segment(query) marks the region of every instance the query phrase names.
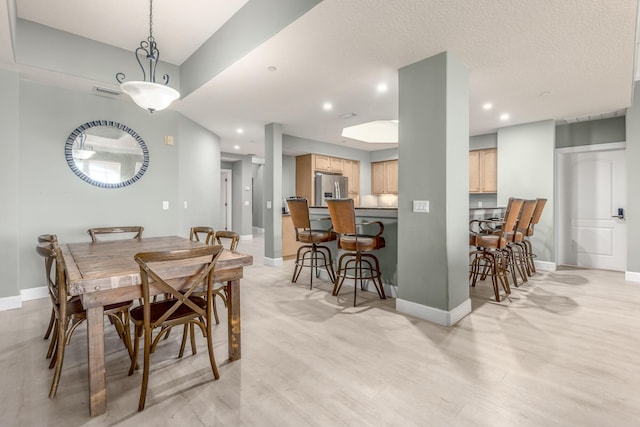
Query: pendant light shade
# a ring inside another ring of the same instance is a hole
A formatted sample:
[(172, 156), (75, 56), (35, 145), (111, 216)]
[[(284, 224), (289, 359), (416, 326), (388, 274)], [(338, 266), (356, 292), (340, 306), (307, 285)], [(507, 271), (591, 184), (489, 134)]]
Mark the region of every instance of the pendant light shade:
[[(143, 80), (124, 82), (125, 74), (120, 72), (116, 74), (116, 79), (121, 85), (122, 91), (129, 95), (136, 104), (142, 108), (149, 110), (152, 113), (166, 108), (174, 101), (180, 97), (180, 93), (167, 85), (169, 81), (169, 77), (166, 73), (162, 76), (164, 84), (156, 83), (155, 78), (156, 67), (159, 60), (160, 54), (152, 32), (153, 18), (153, 0), (150, 0), (149, 29), (149, 37), (145, 40), (141, 41), (139, 46), (135, 52), (136, 59), (143, 73)], [(148, 61), (149, 81), (143, 63)]]

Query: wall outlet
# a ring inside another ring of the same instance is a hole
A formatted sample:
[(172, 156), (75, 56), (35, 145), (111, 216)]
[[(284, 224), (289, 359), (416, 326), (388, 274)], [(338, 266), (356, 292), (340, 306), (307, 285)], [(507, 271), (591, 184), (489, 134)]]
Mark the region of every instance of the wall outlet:
[(187, 201), (184, 201), (184, 209), (187, 209), (188, 204)]
[(272, 202), (270, 201), (266, 201), (266, 207), (267, 209), (271, 209), (272, 207)]
[(162, 204), (162, 209), (164, 210), (168, 210), (169, 208), (169, 201), (163, 201)]
[(174, 137), (169, 135), (170, 136), (165, 136), (165, 144), (168, 145), (174, 145)]

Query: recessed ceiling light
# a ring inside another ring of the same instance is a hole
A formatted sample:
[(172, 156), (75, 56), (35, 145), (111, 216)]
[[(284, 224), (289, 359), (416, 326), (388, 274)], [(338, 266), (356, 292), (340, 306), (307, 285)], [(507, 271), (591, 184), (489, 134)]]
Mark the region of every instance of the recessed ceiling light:
[(377, 91), (380, 93), (384, 93), (388, 91), (388, 87), (386, 83), (381, 83), (377, 85)]
[(510, 115), (508, 113), (504, 113), (500, 115), (500, 120), (505, 121), (510, 119)]
[(236, 132), (239, 134), (243, 134), (244, 130), (241, 128), (237, 128)]
[(483, 104), (482, 108), (485, 110), (491, 110), (493, 107), (492, 103), (488, 102), (484, 104)]
[(333, 105), (329, 102), (325, 102), (323, 105), (323, 109), (326, 111), (329, 111), (333, 109)]
[(270, 66), (266, 67), (266, 70), (271, 71), (276, 71), (277, 69), (277, 67), (275, 66)]
[(240, 146), (238, 145), (234, 145), (234, 149), (237, 150), (241, 149), (240, 148)]

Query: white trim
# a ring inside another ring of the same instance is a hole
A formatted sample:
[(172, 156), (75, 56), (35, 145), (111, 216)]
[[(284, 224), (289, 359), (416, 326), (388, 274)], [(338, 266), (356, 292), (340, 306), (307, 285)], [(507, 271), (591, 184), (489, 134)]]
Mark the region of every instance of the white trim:
[(18, 295), (14, 296), (7, 297), (1, 298), (0, 299), (0, 311), (12, 310), (13, 309), (18, 309), (22, 307), (22, 298)]
[(264, 228), (262, 227), (252, 226), (252, 228), (255, 234), (256, 233), (264, 233)]
[(555, 262), (543, 261), (534, 260), (534, 264), (536, 268), (536, 270), (547, 271), (553, 272), (557, 270), (557, 265)]
[(625, 280), (627, 281), (636, 282), (640, 282), (640, 273), (637, 272), (625, 271)]
[(242, 240), (252, 240), (253, 238), (253, 234), (248, 234), (250, 235), (240, 235), (239, 239)]
[(20, 291), (22, 301), (27, 301), (45, 298), (47, 298), (49, 294), (48, 289), (45, 285), (40, 287), (37, 287), (26, 289)]
[(284, 265), (283, 264), (283, 259), (282, 257), (278, 258), (272, 258), (264, 257), (264, 265), (275, 267)]
[(401, 299), (396, 299), (396, 311), (436, 323), (445, 326), (452, 326), (462, 319), (472, 311), (471, 299), (466, 300), (458, 306), (451, 310), (447, 311), (432, 307)]

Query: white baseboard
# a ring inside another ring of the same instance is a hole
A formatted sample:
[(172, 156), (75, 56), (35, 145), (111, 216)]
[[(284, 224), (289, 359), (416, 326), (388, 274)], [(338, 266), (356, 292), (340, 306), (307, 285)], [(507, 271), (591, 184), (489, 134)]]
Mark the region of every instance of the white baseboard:
[(240, 240), (251, 240), (253, 239), (253, 235), (251, 234), (249, 235), (240, 235)]
[(637, 272), (625, 271), (625, 280), (627, 281), (636, 282), (640, 282), (640, 273)]
[(451, 326), (455, 324), (471, 312), (472, 308), (470, 299), (465, 300), (462, 304), (449, 311), (427, 306), (410, 301), (400, 299), (396, 299), (396, 311), (407, 314), (445, 326)]
[(47, 286), (41, 286), (43, 287), (38, 287), (20, 290), (22, 301), (27, 301), (39, 299), (43, 298), (47, 298), (49, 295)]
[(536, 270), (547, 271), (553, 272), (557, 270), (557, 265), (555, 262), (551, 262), (534, 260), (534, 264), (536, 268)]
[(17, 295), (16, 296), (12, 296), (8, 297), (0, 298), (0, 311), (4, 311), (8, 310), (17, 309), (22, 307), (22, 300), (21, 296)]
[(272, 258), (264, 257), (264, 265), (276, 267), (278, 266), (282, 266), (283, 264), (283, 258)]

